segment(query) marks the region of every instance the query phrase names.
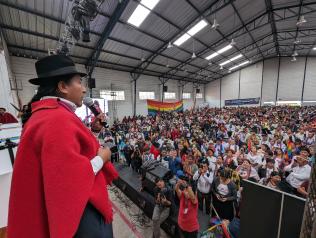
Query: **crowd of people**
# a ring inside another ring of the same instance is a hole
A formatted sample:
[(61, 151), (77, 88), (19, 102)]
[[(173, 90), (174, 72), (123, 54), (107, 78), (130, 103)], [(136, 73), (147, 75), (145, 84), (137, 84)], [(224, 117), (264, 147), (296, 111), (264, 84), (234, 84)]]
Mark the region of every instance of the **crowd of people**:
[[(220, 218), (230, 221), (235, 221), (239, 214), (238, 205), (241, 198), (242, 184), (245, 179), (264, 185), (270, 188), (287, 192), (302, 197), (306, 197), (309, 179), (311, 171), (311, 165), (315, 163), (314, 150), (315, 139), (314, 120), (316, 107), (299, 107), (283, 106), (281, 107), (245, 107), (217, 109), (213, 108), (205, 108), (179, 113), (164, 113), (151, 116), (126, 117), (121, 121), (116, 121), (111, 129), (119, 149), (119, 157), (132, 169), (140, 173), (142, 164), (150, 160), (158, 160), (171, 171), (177, 183), (169, 184), (180, 202), (178, 223), (184, 237), (196, 237), (196, 233), (199, 228), (198, 223), (194, 222), (198, 208), (209, 215), (214, 209)], [(156, 192), (156, 202), (160, 207), (161, 203), (168, 207), (169, 203), (159, 197)], [(154, 219), (159, 225), (166, 217), (157, 220), (157, 210)], [(159, 180), (157, 184), (158, 188), (168, 186)], [(214, 208), (210, 209), (211, 200)], [(153, 237), (160, 237), (158, 233)], [(105, 133), (100, 133), (104, 137)]]

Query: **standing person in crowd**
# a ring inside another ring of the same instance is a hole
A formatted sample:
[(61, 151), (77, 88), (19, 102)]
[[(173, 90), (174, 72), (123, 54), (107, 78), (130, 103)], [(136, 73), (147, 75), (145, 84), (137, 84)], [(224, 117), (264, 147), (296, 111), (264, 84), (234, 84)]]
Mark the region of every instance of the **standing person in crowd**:
[(196, 163), (194, 162), (193, 155), (191, 154), (189, 154), (187, 160), (185, 161), (183, 165), (183, 169), (186, 175), (187, 176), (191, 179), (198, 169), (198, 167)]
[(232, 182), (230, 178), (231, 176), (231, 171), (227, 169), (221, 169), (219, 177), (215, 178), (212, 185), (213, 205), (219, 215), (220, 218), (223, 219), (232, 220), (234, 216), (234, 202), (236, 202), (237, 198), (237, 192), (236, 185)]
[(156, 183), (156, 187), (154, 189), (155, 205), (152, 217), (153, 223), (153, 238), (160, 238), (160, 225), (168, 218), (172, 204), (173, 196), (172, 197), (172, 192), (165, 184), (164, 180), (160, 178), (157, 178), (155, 182)]
[(6, 124), (13, 123), (17, 123), (18, 121), (12, 114), (8, 113), (4, 107), (0, 107), (0, 124)]
[(178, 223), (180, 230), (180, 238), (197, 238), (199, 228), (198, 217), (197, 218), (198, 212), (198, 200), (196, 191), (194, 191), (189, 183), (189, 178), (185, 176), (181, 176), (176, 185), (175, 188), (176, 193), (180, 201), (179, 213), (178, 216)]
[(131, 157), (133, 153), (134, 149), (133, 151), (133, 148), (128, 140), (126, 140), (125, 143), (125, 145), (123, 149), (124, 156), (126, 160), (127, 166), (130, 167), (131, 165), (131, 161), (132, 163)]
[(9, 207), (8, 228), (8, 238), (30, 237), (35, 238), (54, 237), (73, 237), (77, 238), (96, 237), (113, 237), (112, 224), (113, 214), (111, 204), (106, 187), (119, 175), (110, 161), (111, 155), (109, 148), (102, 148), (96, 138), (74, 113), (77, 107), (80, 107), (86, 90), (82, 83), (81, 77), (86, 75), (77, 71), (73, 62), (69, 57), (62, 55), (52, 55), (39, 60), (35, 64), (38, 78), (31, 79), (30, 83), (40, 86), (28, 106), (28, 110), (23, 116), (23, 130), (14, 166), (11, 188)]
[(205, 159), (200, 163), (198, 171), (196, 171), (193, 177), (193, 179), (197, 184), (197, 190), (199, 209), (203, 212), (204, 202), (205, 200), (205, 208), (206, 214), (210, 214), (211, 194), (211, 187), (213, 180), (213, 175), (214, 174), (209, 171), (208, 160)]

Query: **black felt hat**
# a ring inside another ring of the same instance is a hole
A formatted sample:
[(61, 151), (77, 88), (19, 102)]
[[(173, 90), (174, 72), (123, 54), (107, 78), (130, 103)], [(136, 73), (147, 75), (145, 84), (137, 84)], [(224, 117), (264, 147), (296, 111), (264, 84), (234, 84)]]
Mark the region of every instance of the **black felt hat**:
[(68, 56), (62, 55), (52, 55), (46, 57), (39, 60), (35, 63), (36, 72), (38, 77), (29, 80), (30, 83), (36, 85), (46, 84), (52, 81), (57, 77), (65, 75), (75, 75), (77, 74), (83, 77), (87, 75), (84, 73), (78, 72), (73, 61)]

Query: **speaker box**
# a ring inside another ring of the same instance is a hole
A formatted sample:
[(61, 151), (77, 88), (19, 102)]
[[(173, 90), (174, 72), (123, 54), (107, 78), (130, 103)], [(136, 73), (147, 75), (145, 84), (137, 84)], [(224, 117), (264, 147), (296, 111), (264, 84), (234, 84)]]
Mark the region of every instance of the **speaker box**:
[(155, 181), (157, 178), (161, 178), (166, 181), (172, 178), (172, 172), (168, 169), (160, 165), (159, 165), (154, 168), (154, 169), (146, 171), (145, 178), (143, 182), (144, 188), (145, 189), (150, 193), (153, 194), (154, 187), (157, 185), (155, 185)]
[(167, 92), (168, 90), (168, 86), (163, 86), (163, 92)]
[(88, 88), (90, 88), (91, 89), (96, 87), (95, 80), (95, 78), (88, 78)]
[(196, 88), (196, 93), (200, 93), (200, 89), (198, 88)]

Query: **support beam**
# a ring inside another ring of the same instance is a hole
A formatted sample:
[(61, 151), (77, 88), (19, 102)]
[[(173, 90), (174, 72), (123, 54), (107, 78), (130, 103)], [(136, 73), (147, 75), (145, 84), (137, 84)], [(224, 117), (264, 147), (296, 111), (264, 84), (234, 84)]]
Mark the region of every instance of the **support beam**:
[(302, 88), (301, 99), (301, 105), (303, 105), (304, 97), (305, 86), (306, 72), (307, 65), (308, 59), (307, 55), (305, 58), (305, 61), (304, 71), (303, 82)]
[(130, 73), (131, 76), (133, 80), (132, 81), (134, 84), (134, 88), (133, 93), (134, 97), (132, 98), (134, 98), (133, 105), (133, 114), (135, 118), (136, 114), (136, 108), (137, 92), (137, 81), (140, 76), (141, 75), (137, 74)]
[(265, 2), (267, 9), (269, 13), (269, 20), (271, 27), (275, 44), (276, 51), (279, 56), (280, 54), (279, 49), (279, 45), (277, 36), (277, 32), (275, 20), (274, 16), (272, 3), (271, 0), (265, 0)]
[(252, 41), (256, 46), (258, 50), (258, 51), (261, 55), (264, 60), (264, 56), (261, 51), (260, 47), (258, 47), (254, 38), (250, 31), (249, 31), (247, 27), (245, 27), (245, 23), (238, 11), (234, 4), (235, 3), (231, 3), (232, 8), (233, 6), (234, 11), (237, 15), (239, 19), (242, 24), (242, 25), (250, 37)]
[(116, 24), (126, 8), (129, 2), (129, 0), (123, 0), (119, 1), (115, 10), (104, 30), (96, 46), (91, 55), (87, 61), (86, 65), (89, 69), (88, 74), (91, 77), (97, 61), (101, 53), (101, 51), (106, 41), (110, 35)]

